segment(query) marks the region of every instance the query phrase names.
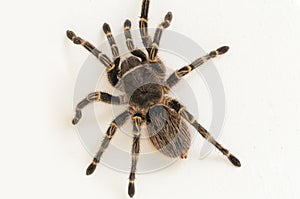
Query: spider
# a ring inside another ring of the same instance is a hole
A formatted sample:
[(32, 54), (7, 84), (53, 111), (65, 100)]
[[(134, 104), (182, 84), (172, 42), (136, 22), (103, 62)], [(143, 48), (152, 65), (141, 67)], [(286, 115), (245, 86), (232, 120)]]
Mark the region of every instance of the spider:
[(166, 67), (157, 55), (163, 30), (169, 27), (172, 20), (172, 13), (168, 11), (163, 21), (156, 29), (153, 39), (148, 33), (148, 13), (150, 0), (143, 0), (139, 24), (139, 28), (142, 41), (146, 51), (136, 48), (133, 42), (131, 32), (131, 22), (127, 19), (124, 24), (124, 33), (126, 40), (127, 47), (132, 55), (126, 58), (120, 56), (119, 51), (109, 25), (105, 23), (103, 26), (103, 30), (106, 35), (112, 51), (113, 60), (96, 48), (89, 42), (79, 37), (72, 31), (68, 30), (66, 33), (68, 38), (75, 44), (82, 45), (104, 64), (110, 84), (125, 94), (116, 97), (101, 91), (93, 92), (77, 104), (75, 118), (71, 121), (75, 126), (82, 117), (82, 109), (87, 105), (93, 102), (103, 102), (113, 104), (127, 104), (128, 108), (114, 119), (111, 123), (101, 144), (100, 148), (94, 157), (92, 163), (87, 167), (86, 174), (88, 175), (92, 174), (118, 128), (124, 124), (129, 118), (132, 120), (133, 130), (132, 128), (133, 136), (131, 170), (129, 177), (128, 193), (130, 197), (133, 197), (135, 190), (134, 182), (137, 163), (140, 150), (140, 144), (141, 128), (145, 126), (149, 135), (149, 139), (155, 148), (165, 155), (172, 158), (186, 158), (191, 144), (191, 137), (186, 122), (193, 126), (206, 140), (212, 144), (226, 156), (233, 165), (240, 167), (241, 165), (240, 161), (216, 141), (204, 127), (200, 125), (189, 111), (178, 101), (166, 95), (174, 85), (176, 85), (182, 78), (207, 61), (225, 53), (229, 50), (229, 46), (223, 46), (215, 50), (172, 73), (167, 79), (166, 76)]

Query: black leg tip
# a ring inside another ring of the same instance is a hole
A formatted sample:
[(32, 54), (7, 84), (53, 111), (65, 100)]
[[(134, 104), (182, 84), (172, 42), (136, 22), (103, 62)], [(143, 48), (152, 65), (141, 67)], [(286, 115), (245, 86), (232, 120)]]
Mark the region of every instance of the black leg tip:
[(229, 50), (229, 46), (225, 46), (218, 48), (217, 51), (219, 55), (221, 55), (225, 53)]
[(237, 167), (241, 167), (241, 164), (239, 160), (234, 156), (230, 154), (228, 158), (233, 165)]
[(165, 21), (167, 21), (171, 22), (173, 17), (172, 12), (168, 12), (165, 17)]
[(128, 195), (132, 198), (133, 197), (135, 193), (135, 189), (134, 182), (129, 182), (128, 189)]
[(125, 19), (127, 20), (124, 22), (124, 27), (128, 27), (131, 28), (131, 21), (129, 19)]
[(106, 23), (104, 23), (103, 26), (103, 30), (105, 34), (112, 32), (111, 31), (110, 26)]
[(66, 33), (67, 37), (71, 40), (73, 40), (74, 37), (76, 37), (75, 33), (73, 31), (67, 30)]
[(78, 118), (74, 118), (72, 121), (72, 124), (75, 125), (79, 122), (79, 119)]
[(92, 162), (89, 166), (86, 171), (86, 175), (91, 175), (95, 170), (97, 166), (98, 165), (94, 162)]

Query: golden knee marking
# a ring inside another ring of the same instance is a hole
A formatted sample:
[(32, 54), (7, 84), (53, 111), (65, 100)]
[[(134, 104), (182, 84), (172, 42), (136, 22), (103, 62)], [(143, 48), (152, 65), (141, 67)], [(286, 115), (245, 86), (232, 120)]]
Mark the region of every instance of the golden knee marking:
[(148, 23), (148, 20), (142, 17), (141, 19), (140, 17), (140, 21), (143, 22)]
[(149, 62), (153, 63), (157, 63), (158, 61), (158, 59), (148, 59)]
[(178, 69), (176, 72), (175, 70), (175, 76), (178, 78), (176, 79), (181, 79), (180, 75), (179, 74)]
[(119, 126), (115, 123), (113, 121), (110, 125), (109, 130), (106, 134), (106, 136), (105, 134), (106, 138), (111, 139), (113, 136), (115, 132), (118, 127)]
[(106, 35), (108, 37), (112, 36), (112, 33), (111, 32), (107, 32)]
[(100, 60), (102, 58), (103, 54), (101, 51), (98, 55), (98, 59)]
[(113, 122), (109, 125), (112, 127), (118, 128), (119, 126), (114, 122)]
[(81, 45), (84, 45), (82, 46), (86, 45), (87, 41), (85, 40), (81, 40)]
[(92, 165), (96, 166), (98, 164), (96, 163), (98, 162), (94, 161), (93, 160)]
[(159, 45), (157, 43), (153, 42), (152, 45), (152, 50), (154, 48), (158, 49), (159, 47)]
[(137, 137), (140, 136), (140, 126), (136, 126), (138, 130), (139, 131), (133, 131), (133, 135)]
[(207, 58), (205, 57), (201, 57), (199, 61), (199, 65), (201, 65), (207, 61)]
[(133, 153), (132, 156), (132, 160), (136, 160), (134, 161), (138, 160), (138, 154), (137, 153)]
[(215, 141), (213, 137), (211, 135), (207, 135), (206, 139), (210, 142), (214, 142)]
[(106, 138), (111, 139), (113, 136), (115, 129), (111, 128), (110, 129), (108, 133), (107, 131)]
[(150, 60), (155, 60), (156, 54), (157, 53), (156, 50), (158, 50), (158, 46), (159, 47), (157, 43), (152, 43), (151, 47), (150, 56)]
[(185, 109), (185, 107), (181, 107), (178, 112), (178, 113), (180, 116)]
[(163, 94), (168, 93), (170, 90), (170, 88), (166, 86), (164, 86), (163, 89)]
[(181, 107), (178, 112), (179, 116), (180, 115), (187, 120), (190, 124), (194, 124), (196, 121), (196, 120), (192, 115), (192, 117), (191, 119), (186, 111), (185, 107)]
[(107, 72), (109, 72), (115, 68), (115, 64), (110, 64), (106, 69)]
[(132, 119), (136, 121), (137, 120), (141, 121), (143, 119), (139, 116), (133, 116)]
[(176, 73), (177, 71), (177, 77), (181, 78), (183, 76), (187, 74), (192, 71), (193, 67), (192, 69), (192, 66), (188, 65), (189, 66), (184, 67), (184, 69), (177, 70)]
[(100, 91), (96, 93), (99, 95), (97, 97), (97, 101), (101, 101), (102, 100), (101, 97), (101, 92)]
[[(132, 118), (134, 122), (135, 127), (139, 130), (140, 124), (141, 126), (142, 118), (139, 116), (133, 116)], [(138, 132), (137, 136), (139, 134)]]
[(190, 123), (192, 124), (195, 123), (196, 119), (193, 117), (194, 118), (190, 119)]

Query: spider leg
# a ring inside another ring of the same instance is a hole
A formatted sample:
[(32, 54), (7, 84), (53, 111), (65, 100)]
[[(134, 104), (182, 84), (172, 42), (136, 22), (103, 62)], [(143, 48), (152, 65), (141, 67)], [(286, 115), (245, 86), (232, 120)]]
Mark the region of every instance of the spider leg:
[(132, 149), (132, 159), (131, 170), (129, 178), (128, 193), (128, 194), (132, 198), (135, 193), (135, 188), (134, 184), (136, 168), (138, 157), (140, 150), (140, 134), (142, 119), (140, 116), (133, 116), (133, 133), (134, 133)]
[(131, 21), (127, 19), (124, 24), (124, 32), (126, 40), (127, 47), (134, 56), (139, 57), (142, 61), (143, 62), (147, 60), (147, 57), (145, 53), (141, 50), (136, 48), (134, 45), (130, 29), (131, 29)]
[(86, 171), (86, 175), (91, 175), (95, 170), (97, 165), (100, 161), (100, 159), (104, 152), (108, 146), (111, 140), (117, 129), (118, 128), (124, 124), (129, 117), (129, 115), (130, 115), (128, 111), (126, 111), (122, 113), (113, 120), (110, 125), (103, 140), (102, 141), (100, 148), (97, 153), (93, 159), (92, 163), (89, 165)]
[(67, 32), (67, 36), (74, 44), (81, 45), (84, 47), (96, 57), (107, 67), (107, 70), (110, 70), (114, 68), (115, 66), (114, 64), (107, 56), (97, 49), (97, 48), (87, 41), (77, 36), (76, 35), (73, 31), (68, 30)]
[(150, 54), (149, 54), (151, 62), (152, 61), (156, 61), (156, 58), (160, 41), (162, 34), (163, 30), (169, 27), (172, 20), (172, 13), (170, 12), (168, 12), (165, 17), (164, 21), (158, 26), (155, 33), (153, 42), (151, 46)]
[(109, 59), (107, 55), (106, 55), (100, 51), (93, 45), (89, 42), (77, 36), (76, 35), (73, 31), (68, 30), (66, 33), (68, 38), (72, 41), (73, 41), (74, 44), (81, 45), (87, 49), (90, 52), (105, 65), (108, 76), (109, 82), (114, 86), (116, 85), (118, 81), (117, 74), (119, 70), (120, 58), (116, 58), (113, 63), (110, 59)]
[(120, 57), (119, 50), (117, 46), (110, 27), (107, 23), (104, 23), (103, 26), (103, 30), (106, 35), (107, 38), (110, 45), (113, 57), (114, 63), (116, 67), (111, 70), (108, 70), (107, 72), (110, 83), (114, 86), (117, 84), (118, 80), (118, 76), (120, 65)]
[(84, 107), (93, 102), (97, 101), (97, 102), (101, 101), (106, 103), (115, 104), (123, 104), (127, 102), (125, 95), (119, 96), (113, 96), (107, 93), (99, 91), (95, 92), (90, 93), (86, 98), (85, 98), (77, 104), (76, 109), (76, 113), (74, 118), (72, 121), (73, 125), (75, 125), (78, 123), (82, 116), (82, 112), (81, 112)]
[(103, 26), (103, 30), (106, 35), (107, 38), (110, 45), (113, 56), (113, 58), (114, 60), (118, 58), (120, 55), (119, 56), (119, 51), (114, 38), (112, 34), (110, 26), (106, 23), (104, 23)]
[(240, 161), (234, 156), (226, 149), (214, 139), (206, 129), (201, 125), (197, 122), (193, 115), (186, 110), (184, 106), (183, 106), (177, 101), (169, 98), (168, 97), (166, 101), (165, 99), (165, 103), (176, 111), (198, 131), (206, 140), (212, 144), (227, 157), (234, 166), (240, 167), (241, 165)]
[(225, 53), (229, 50), (229, 48), (228, 46), (224, 46), (222, 47), (221, 47), (216, 50), (212, 51), (208, 54), (202, 57), (197, 59), (189, 65), (187, 66), (182, 67), (181, 69), (177, 70), (169, 76), (169, 77), (166, 81), (166, 83), (167, 87), (171, 88), (172, 87), (179, 82), (181, 78), (189, 73), (193, 70), (195, 69), (209, 60)]
[(151, 50), (151, 48), (152, 40), (150, 35), (148, 33), (148, 15), (150, 0), (143, 0), (142, 6), (140, 19), (139, 24), (140, 33), (144, 46), (148, 52), (149, 54)]

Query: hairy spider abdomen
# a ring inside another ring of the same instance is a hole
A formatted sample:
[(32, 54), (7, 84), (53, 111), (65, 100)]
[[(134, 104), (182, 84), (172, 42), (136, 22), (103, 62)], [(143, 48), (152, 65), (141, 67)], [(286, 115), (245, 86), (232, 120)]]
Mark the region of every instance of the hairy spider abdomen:
[(182, 120), (181, 116), (177, 114), (177, 112), (166, 106), (162, 105), (155, 105), (151, 107), (147, 115), (147, 129), (151, 143), (153, 144), (155, 148), (165, 155), (173, 158), (180, 157), (184, 157), (189, 149), (191, 144), (191, 136), (188, 130), (186, 123)]

